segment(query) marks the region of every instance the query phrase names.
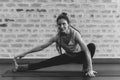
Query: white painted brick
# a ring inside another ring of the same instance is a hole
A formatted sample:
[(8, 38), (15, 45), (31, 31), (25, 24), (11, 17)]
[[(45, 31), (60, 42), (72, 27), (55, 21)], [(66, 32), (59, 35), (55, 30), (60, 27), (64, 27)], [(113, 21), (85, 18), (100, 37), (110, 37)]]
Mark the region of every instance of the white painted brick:
[[(88, 43), (92, 42), (96, 44), (97, 48), (95, 58), (119, 58), (120, 56), (119, 51), (120, 53), (120, 33), (119, 35), (120, 27), (120, 22), (119, 18), (120, 18), (119, 12), (120, 1), (118, 0), (0, 0), (0, 39), (1, 37), (0, 43), (0, 57), (10, 57), (14, 55), (14, 54), (21, 53), (43, 43), (51, 37), (56, 34), (57, 31), (55, 25), (55, 21), (57, 16), (62, 12), (67, 12), (69, 17), (70, 17), (71, 23), (74, 26), (81, 32), (82, 38), (86, 41), (84, 42)], [(25, 57), (27, 58), (40, 58), (38, 57), (43, 58), (50, 57), (58, 55), (58, 54), (55, 49), (55, 45), (53, 45), (48, 48), (40, 52), (37, 52), (37, 54), (32, 54)], [(5, 55), (1, 54), (2, 53), (6, 54)], [(10, 54), (11, 56), (8, 55)]]

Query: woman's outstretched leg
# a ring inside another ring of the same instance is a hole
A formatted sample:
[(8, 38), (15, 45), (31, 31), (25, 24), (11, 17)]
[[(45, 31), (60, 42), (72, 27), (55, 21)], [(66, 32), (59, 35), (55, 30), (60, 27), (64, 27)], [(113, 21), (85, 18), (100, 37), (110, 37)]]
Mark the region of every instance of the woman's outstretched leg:
[(68, 56), (64, 54), (57, 56), (46, 60), (41, 62), (30, 64), (28, 66), (28, 70), (34, 70), (47, 67), (58, 65), (70, 63), (71, 62), (71, 58)]
[(34, 63), (23, 65), (19, 65), (18, 68), (17, 67), (15, 71), (21, 71), (34, 70), (47, 67), (58, 65), (70, 63), (72, 59), (68, 56), (65, 54), (61, 54), (63, 55), (56, 56), (52, 58), (36, 63)]

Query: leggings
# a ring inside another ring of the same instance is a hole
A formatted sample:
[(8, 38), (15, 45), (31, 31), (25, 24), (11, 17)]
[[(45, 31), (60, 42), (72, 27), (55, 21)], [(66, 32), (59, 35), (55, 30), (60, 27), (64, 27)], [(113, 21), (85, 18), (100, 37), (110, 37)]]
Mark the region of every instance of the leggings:
[[(51, 58), (37, 63), (34, 63), (28, 64), (28, 70), (34, 70), (43, 68), (53, 66), (65, 64), (71, 63), (75, 63), (84, 64), (86, 60), (86, 57), (84, 52), (82, 51), (78, 53), (74, 53), (78, 55), (74, 56), (69, 56), (65, 54), (64, 54), (57, 56)], [(87, 46), (90, 52), (91, 56), (91, 58), (93, 58), (95, 51), (96, 48), (94, 44), (92, 43), (88, 44)]]

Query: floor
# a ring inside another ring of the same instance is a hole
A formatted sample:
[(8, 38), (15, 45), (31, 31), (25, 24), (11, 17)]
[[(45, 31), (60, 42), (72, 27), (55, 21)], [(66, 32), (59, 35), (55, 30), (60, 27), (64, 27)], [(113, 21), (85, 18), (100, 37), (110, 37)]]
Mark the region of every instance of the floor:
[[(14, 67), (10, 64), (6, 64), (2, 63), (1, 65), (0, 63), (0, 80), (120, 80), (120, 76), (115, 77), (114, 75), (114, 77), (112, 76), (99, 77), (89, 78), (83, 78), (83, 79), (80, 77), (3, 77), (1, 76), (4, 72), (13, 68)], [(75, 64), (67, 64), (65, 65), (55, 66), (47, 68), (41, 69), (39, 70), (44, 71), (56, 70), (55, 71), (65, 70), (68, 71), (66, 70), (70, 71), (68, 70), (77, 71), (78, 69), (81, 70), (81, 65)], [(116, 71), (120, 70), (120, 64), (94, 64), (94, 70), (99, 70), (97, 71), (103, 70), (101, 71), (107, 70), (111, 70), (111, 69), (115, 71)]]

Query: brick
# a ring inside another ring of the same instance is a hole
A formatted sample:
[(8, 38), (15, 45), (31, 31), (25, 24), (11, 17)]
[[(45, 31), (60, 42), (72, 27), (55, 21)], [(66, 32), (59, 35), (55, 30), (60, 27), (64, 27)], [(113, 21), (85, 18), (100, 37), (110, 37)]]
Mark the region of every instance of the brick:
[(32, 9), (26, 9), (26, 12), (34, 12), (36, 10)]
[(50, 19), (44, 19), (43, 22), (47, 23), (51, 23), (54, 22)]
[(114, 23), (115, 23), (115, 20), (105, 20), (105, 23), (111, 23), (109, 24)]
[(24, 11), (24, 9), (16, 9), (17, 13), (18, 12)]
[(3, 9), (3, 12), (8, 12), (8, 9)]
[(102, 23), (102, 20), (93, 20), (90, 22), (97, 23)]
[(0, 19), (0, 22), (2, 22), (2, 19)]
[(18, 28), (22, 26), (22, 24), (14, 23), (13, 24), (12, 22), (11, 27), (15, 27)]
[(12, 19), (5, 19), (5, 22), (14, 22), (16, 20)]
[(32, 17), (34, 18), (38, 18), (39, 15), (35, 14), (33, 14)]
[(6, 7), (16, 7), (16, 4), (14, 3), (8, 3), (7, 2)]
[(10, 58), (9, 54), (7, 54), (3, 53), (5, 54), (0, 54), (0, 58)]
[(31, 33), (33, 31), (30, 29), (28, 29), (25, 31)]
[(39, 41), (36, 39), (29, 39), (28, 42), (31, 43), (35, 43)]
[(106, 40), (108, 39), (104, 40), (103, 39), (103, 43), (112, 43), (114, 41), (112, 40), (108, 40), (110, 39)]
[(21, 3), (19, 3), (18, 6), (21, 7), (29, 7), (29, 4)]
[(96, 13), (100, 12), (96, 9), (92, 9), (90, 10), (86, 10), (86, 13)]
[(111, 4), (106, 7), (113, 9), (119, 8), (118, 4)]
[(119, 43), (119, 40), (114, 40), (114, 43)]
[(3, 34), (0, 34), (0, 38), (3, 38)]
[(63, 2), (70, 3), (75, 2), (75, 0), (63, 0)]
[(46, 3), (50, 0), (37, 0), (37, 2), (39, 2), (42, 3), (40, 2)]
[(111, 0), (102, 0), (103, 3), (111, 3), (113, 1)]
[(41, 4), (39, 3), (35, 3), (31, 4), (31, 7), (41, 7)]
[(106, 5), (102, 4), (101, 4), (94, 5), (94, 9), (95, 8), (105, 9), (106, 7)]
[(26, 38), (30, 35), (27, 34), (17, 34), (17, 38)]
[(26, 23), (28, 21), (25, 19), (16, 19), (16, 22), (22, 23)]
[[(74, 9), (79, 8), (80, 8), (80, 4), (76, 4), (72, 3), (74, 4), (69, 4), (68, 7), (72, 8), (76, 8)], [(67, 6), (66, 5), (66, 7), (67, 7)]]
[(18, 43), (20, 42), (21, 43), (25, 43), (27, 41), (24, 39), (20, 39), (18, 38), (14, 41)]
[(94, 3), (98, 3), (102, 0), (87, 0)]
[(38, 28), (39, 28), (39, 24), (35, 24), (35, 27)]
[(3, 33), (6, 33), (7, 30), (5, 29), (1, 29), (2, 34)]
[(34, 24), (25, 24), (22, 26), (30, 28), (28, 27), (34, 27)]
[(120, 54), (117, 54), (116, 57), (120, 57)]
[(10, 51), (12, 51), (12, 53), (18, 53), (19, 52), (18, 48), (16, 48), (18, 49), (14, 48)]
[(7, 34), (3, 36), (5, 37), (3, 38), (16, 38), (16, 35), (14, 34)]
[(87, 4), (81, 4), (80, 6), (78, 5), (76, 5), (78, 9), (80, 7), (83, 8), (88, 8), (86, 9), (94, 7), (90, 4), (85, 3)]
[(36, 0), (23, 0), (23, 2), (32, 3), (36, 2)]
[(52, 34), (42, 34), (46, 37), (52, 37), (54, 35)]
[(38, 9), (35, 11), (40, 12), (47, 12), (47, 10), (45, 9)]
[(40, 36), (37, 34), (33, 34), (29, 36), (32, 38), (38, 38)]
[(62, 4), (58, 3), (57, 2), (56, 7), (67, 7), (67, 4)]
[(15, 9), (10, 9), (9, 12), (14, 13), (15, 11)]
[[(38, 33), (38, 29), (33, 29), (33, 33), (37, 33)], [(38, 36), (39, 35), (35, 34), (34, 36)]]
[(0, 4), (2, 2), (10, 2), (10, 0), (0, 0)]
[(1, 24), (0, 23), (0, 27), (5, 27), (9, 26), (5, 23)]
[(12, 0), (12, 2), (16, 2), (20, 3), (24, 1), (25, 0)]
[(2, 42), (6, 43), (10, 43), (14, 41), (13, 39), (7, 39)]
[(108, 44), (102, 44), (98, 46), (102, 48), (103, 47), (110, 47), (110, 45)]
[[(70, 9), (62, 9), (62, 12), (71, 13), (73, 11)], [(59, 9), (55, 11), (59, 13), (61, 11)]]
[(20, 48), (24, 45), (16, 43), (15, 44), (11, 44), (11, 47)]
[(98, 39), (99, 38), (103, 38), (103, 35), (99, 35), (101, 34), (98, 35), (94, 35), (92, 36)]
[(90, 38), (92, 36), (89, 34), (85, 34), (87, 35), (82, 35), (84, 39), (85, 38)]
[(4, 7), (4, 4), (0, 4), (0, 7)]
[(51, 0), (51, 2), (62, 2), (62, 0)]
[(47, 25), (46, 24), (42, 24), (39, 26), (43, 27), (47, 27)]
[(40, 22), (40, 19), (29, 19), (29, 22), (37, 23)]
[(116, 48), (120, 48), (120, 45), (118, 44), (111, 44), (111, 47)]
[(111, 12), (111, 10), (102, 10), (101, 13), (103, 13), (110, 14)]
[(32, 44), (26, 44), (25, 42), (24, 47), (25, 47), (29, 48), (35, 46)]
[(9, 47), (9, 44), (2, 43), (1, 42), (0, 47), (5, 47), (3, 48)]

